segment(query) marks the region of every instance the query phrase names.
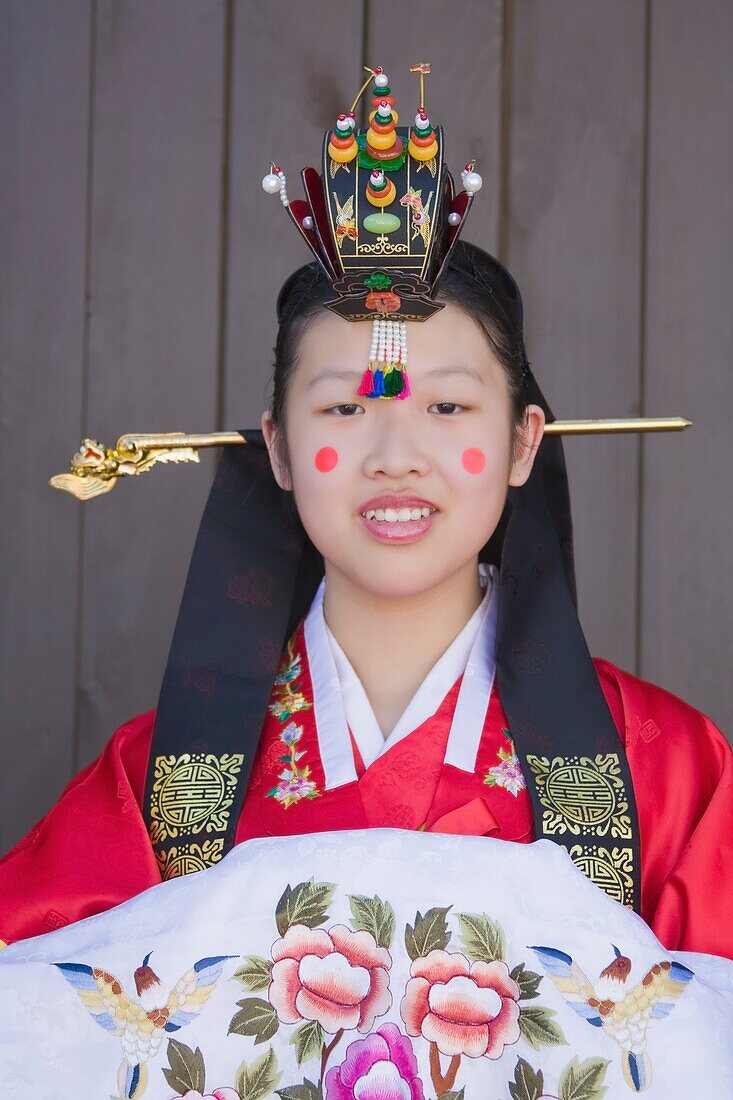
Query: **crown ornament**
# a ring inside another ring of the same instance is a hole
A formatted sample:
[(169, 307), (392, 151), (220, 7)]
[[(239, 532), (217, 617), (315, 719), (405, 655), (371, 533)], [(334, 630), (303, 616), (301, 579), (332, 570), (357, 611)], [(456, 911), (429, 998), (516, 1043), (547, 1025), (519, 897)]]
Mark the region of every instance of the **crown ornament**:
[[(425, 76), (430, 73), (430, 63), (421, 62), (409, 69), (419, 75), (419, 103), (411, 126), (401, 126), (386, 72), (380, 67), (371, 70), (348, 111), (340, 114), (324, 138), (321, 173), (309, 166), (301, 171), (305, 199), (289, 199), (285, 172), (273, 161), (261, 184), (267, 193), (277, 195), (333, 287), (334, 297), (325, 305), (347, 321), (372, 321), (370, 359), (357, 392), (361, 397), (405, 399), (411, 393), (407, 371), (407, 321), (425, 321), (444, 306), (435, 299), (441, 277), (482, 180), (471, 161), (461, 174), (461, 189), (458, 193), (443, 158), (443, 128), (432, 124), (425, 105)], [(357, 130), (354, 109), (371, 82), (373, 86), (368, 128)]]

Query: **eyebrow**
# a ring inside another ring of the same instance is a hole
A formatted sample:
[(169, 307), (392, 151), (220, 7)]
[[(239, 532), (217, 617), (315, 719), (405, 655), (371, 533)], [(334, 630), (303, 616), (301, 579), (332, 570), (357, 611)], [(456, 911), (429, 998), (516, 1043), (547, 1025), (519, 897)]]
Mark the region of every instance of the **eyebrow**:
[(323, 381), (332, 379), (355, 380), (353, 379), (361, 380), (363, 373), (355, 370), (347, 369), (326, 369), (314, 377), (309, 384), (309, 389)]
[(483, 385), (484, 380), (480, 373), (464, 365), (455, 365), (453, 366), (439, 367), (428, 372), (428, 376), (448, 376), (457, 374), (461, 374), (469, 376)]

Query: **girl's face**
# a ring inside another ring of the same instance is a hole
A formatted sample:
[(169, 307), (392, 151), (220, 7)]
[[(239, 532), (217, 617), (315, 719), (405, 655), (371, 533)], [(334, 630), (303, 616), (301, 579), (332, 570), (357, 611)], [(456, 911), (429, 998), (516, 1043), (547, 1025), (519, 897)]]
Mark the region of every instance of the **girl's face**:
[(326, 310), (311, 324), (301, 342), (300, 359), (290, 379), (286, 412), (286, 431), (290, 470), (280, 464), (268, 412), (262, 422), (276, 478), (282, 488), (293, 490), (298, 511), (307, 533), (326, 561), (327, 572), (338, 571), (342, 580), (381, 597), (403, 598), (429, 592), (475, 564), (477, 554), (495, 529), (503, 511), (508, 485), (522, 485), (529, 475), (545, 422), (541, 408), (531, 405), (514, 457), (511, 452), (510, 399), (505, 374), (478, 325), (451, 302), (426, 322), (408, 324), (408, 374), (413, 395), (405, 400), (373, 400), (355, 396), (370, 353), (371, 324), (347, 322)]

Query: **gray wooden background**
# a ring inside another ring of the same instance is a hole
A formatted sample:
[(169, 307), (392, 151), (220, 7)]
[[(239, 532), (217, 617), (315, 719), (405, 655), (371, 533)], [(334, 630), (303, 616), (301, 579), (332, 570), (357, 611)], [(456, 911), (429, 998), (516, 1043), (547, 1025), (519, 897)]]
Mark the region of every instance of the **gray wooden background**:
[(84, 433), (110, 444), (124, 431), (198, 430), (255, 425), (268, 392), (276, 289), (307, 253), (278, 205), (259, 185), (271, 157), (283, 161), (295, 195), (299, 168), (318, 159), (322, 132), (354, 96), (363, 63), (384, 65), (406, 118), (417, 100), (410, 62), (432, 61), (426, 98), (433, 120), (447, 125), (449, 162), (455, 171), (475, 156), (485, 181), (466, 235), (508, 262), (525, 294), (529, 358), (559, 417), (686, 413), (696, 424), (685, 436), (568, 441), (582, 616), (592, 650), (684, 696), (733, 732), (733, 611), (730, 431), (733, 402), (733, 129), (733, 5), (727, 0), (420, 0), (0, 0), (0, 406), (2, 465), (0, 848), (8, 846), (49, 807), (71, 775), (95, 756), (121, 720), (154, 705), (198, 520), (213, 466), (163, 468), (84, 506), (46, 487), (48, 475), (61, 471)]

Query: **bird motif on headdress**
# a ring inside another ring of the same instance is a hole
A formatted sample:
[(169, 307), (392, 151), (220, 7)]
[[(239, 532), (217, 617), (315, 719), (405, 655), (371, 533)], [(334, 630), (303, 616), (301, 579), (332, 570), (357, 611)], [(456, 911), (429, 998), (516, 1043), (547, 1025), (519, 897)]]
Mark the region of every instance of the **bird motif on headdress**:
[(237, 956), (220, 956), (201, 959), (182, 975), (169, 992), (149, 965), (150, 952), (134, 972), (137, 1000), (127, 995), (118, 979), (106, 970), (80, 963), (54, 963), (67, 981), (76, 991), (82, 1003), (97, 1024), (110, 1034), (122, 1038), (123, 1059), (119, 1067), (117, 1080), (119, 1095), (127, 1100), (139, 1100), (148, 1084), (147, 1062), (156, 1056), (165, 1036), (175, 1033), (198, 1016), (212, 993), (221, 975), (224, 962)]
[(621, 1048), (624, 1079), (633, 1091), (640, 1092), (650, 1088), (652, 1080), (652, 1068), (646, 1049), (648, 1028), (655, 1022), (668, 1016), (693, 977), (693, 972), (679, 962), (665, 960), (652, 966), (635, 986), (628, 988), (627, 982), (632, 966), (631, 960), (614, 947), (615, 958), (600, 974), (595, 987), (571, 956), (557, 949), (535, 945), (530, 949), (535, 952), (549, 977), (571, 1008), (591, 1025), (602, 1029)]
[(356, 222), (354, 216), (354, 195), (349, 195), (343, 203), (340, 203), (338, 198), (334, 192), (334, 199), (337, 207), (336, 230), (336, 240), (339, 247), (345, 237), (355, 241), (357, 237)]

